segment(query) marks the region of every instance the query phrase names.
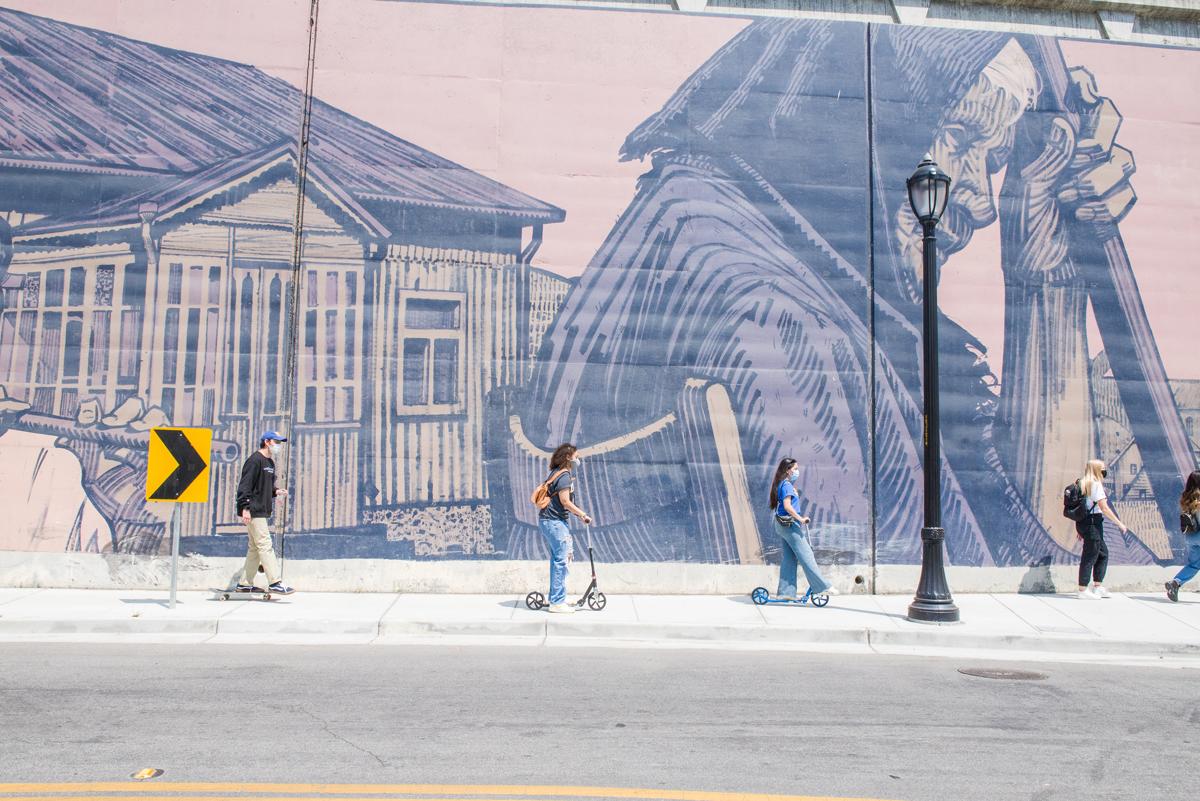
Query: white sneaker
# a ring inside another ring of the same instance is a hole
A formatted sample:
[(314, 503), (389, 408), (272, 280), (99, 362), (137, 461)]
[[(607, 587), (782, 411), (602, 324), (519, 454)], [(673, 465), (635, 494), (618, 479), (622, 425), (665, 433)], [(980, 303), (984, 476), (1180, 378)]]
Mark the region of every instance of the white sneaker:
[(1089, 590), (1085, 589), (1078, 592), (1078, 598), (1084, 600), (1099, 600), (1100, 596)]
[(572, 605), (564, 603), (553, 604), (548, 607), (548, 611), (551, 613), (564, 614), (571, 614), (575, 612), (575, 607)]
[(831, 586), (819, 594), (822, 594), (833, 596), (840, 595), (840, 591), (835, 587)]
[(1099, 598), (1103, 599), (1110, 598), (1111, 594), (1102, 586), (1097, 585), (1093, 589), (1094, 594)]

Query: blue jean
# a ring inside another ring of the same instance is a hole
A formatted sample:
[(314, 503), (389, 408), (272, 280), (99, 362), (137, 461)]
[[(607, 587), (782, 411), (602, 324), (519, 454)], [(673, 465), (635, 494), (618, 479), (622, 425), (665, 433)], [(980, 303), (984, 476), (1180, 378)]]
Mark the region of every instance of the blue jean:
[(832, 586), (821, 575), (812, 549), (805, 532), (805, 527), (793, 520), (790, 525), (783, 525), (775, 518), (774, 523), (776, 532), (783, 542), (777, 596), (787, 598), (797, 597), (797, 566), (802, 567), (812, 593), (817, 595)]
[(1200, 571), (1200, 533), (1186, 535), (1187, 555), (1188, 562), (1176, 575), (1175, 580), (1181, 584), (1186, 582), (1196, 576)]
[(550, 551), (550, 588), (548, 598), (550, 605), (564, 603), (566, 595), (565, 583), (568, 571), (568, 559), (573, 552), (573, 541), (565, 522), (550, 518), (539, 518), (539, 528)]

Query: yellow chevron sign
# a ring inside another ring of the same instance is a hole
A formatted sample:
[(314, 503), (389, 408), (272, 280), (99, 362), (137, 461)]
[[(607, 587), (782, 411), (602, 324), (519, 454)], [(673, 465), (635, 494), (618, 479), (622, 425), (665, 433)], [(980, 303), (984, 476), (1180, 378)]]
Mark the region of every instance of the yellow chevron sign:
[(146, 500), (153, 501), (195, 503), (207, 502), (209, 498), (209, 478), (211, 458), (212, 430), (205, 428), (155, 428), (150, 431), (146, 485)]

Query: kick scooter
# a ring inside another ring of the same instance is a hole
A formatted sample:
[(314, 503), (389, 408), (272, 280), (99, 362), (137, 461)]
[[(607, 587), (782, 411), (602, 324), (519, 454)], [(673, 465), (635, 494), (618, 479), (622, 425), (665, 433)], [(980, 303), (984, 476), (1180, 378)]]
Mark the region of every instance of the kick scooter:
[(810, 586), (803, 596), (797, 599), (772, 598), (768, 590), (763, 587), (756, 587), (750, 595), (755, 605), (779, 604), (804, 606), (810, 603), (816, 607), (825, 607), (829, 602), (830, 596), (825, 593), (813, 594)]
[[(594, 556), (590, 538), (590, 524), (585, 527), (587, 532), (589, 562), (591, 569), (591, 582), (585, 591), (573, 605), (578, 609), (582, 609), (585, 605), (594, 611), (600, 611), (605, 608), (607, 599), (603, 593), (599, 591), (594, 562)], [(526, 596), (525, 603), (530, 610), (536, 611), (548, 607), (549, 603), (541, 592), (533, 591)]]

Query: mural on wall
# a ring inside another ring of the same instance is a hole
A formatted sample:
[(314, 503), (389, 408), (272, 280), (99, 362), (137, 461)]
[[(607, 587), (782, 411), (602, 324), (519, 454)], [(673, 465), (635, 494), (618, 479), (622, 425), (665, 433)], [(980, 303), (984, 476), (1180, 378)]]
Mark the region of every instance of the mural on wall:
[[(1134, 532), (1109, 538), (1118, 563), (1169, 562), (1179, 544), (1171, 514), (1182, 476), (1196, 463), (1197, 382), (1169, 379), (1121, 230), (1137, 206), (1134, 152), (1123, 144), (1119, 103), (1057, 40), (1022, 35), (808, 20), (746, 20), (651, 108), (610, 159), (642, 166), (633, 195), (577, 276), (536, 259), (577, 210), (564, 200), (541, 200), (324, 102), (319, 79), (303, 146), (304, 90), (256, 67), (0, 8), (0, 194), (4, 208), (0, 327), (0, 461), (42, 516), (38, 525), (10, 533), (0, 547), (27, 550), (58, 513), (66, 550), (157, 554), (165, 545), (162, 512), (142, 502), (146, 430), (164, 424), (211, 426), (229, 444), (213, 471), (213, 503), (183, 508), (187, 552), (233, 555), (243, 548), (231, 501), (240, 459), (263, 427), (290, 431), (286, 552), (294, 558), (542, 558), (530, 497), (559, 441), (576, 442), (597, 551), (607, 560), (754, 563), (775, 558), (764, 491), (781, 456), (800, 459), (804, 505), (822, 561), (904, 564), (919, 562), (921, 517), (920, 236), (902, 188), (926, 151), (955, 179), (938, 239), (944, 284), (990, 249), (1000, 292), (943, 298), (940, 323), (945, 530), (953, 564), (1014, 566), (1076, 559), (1074, 532), (1060, 516), (1061, 489), (1093, 454), (1109, 461), (1115, 500)], [(978, 328), (991, 310), (1002, 317), (1002, 339)], [(387, 4), (396, 26), (422, 4)], [(505, 8), (447, 10), (491, 20)]]

